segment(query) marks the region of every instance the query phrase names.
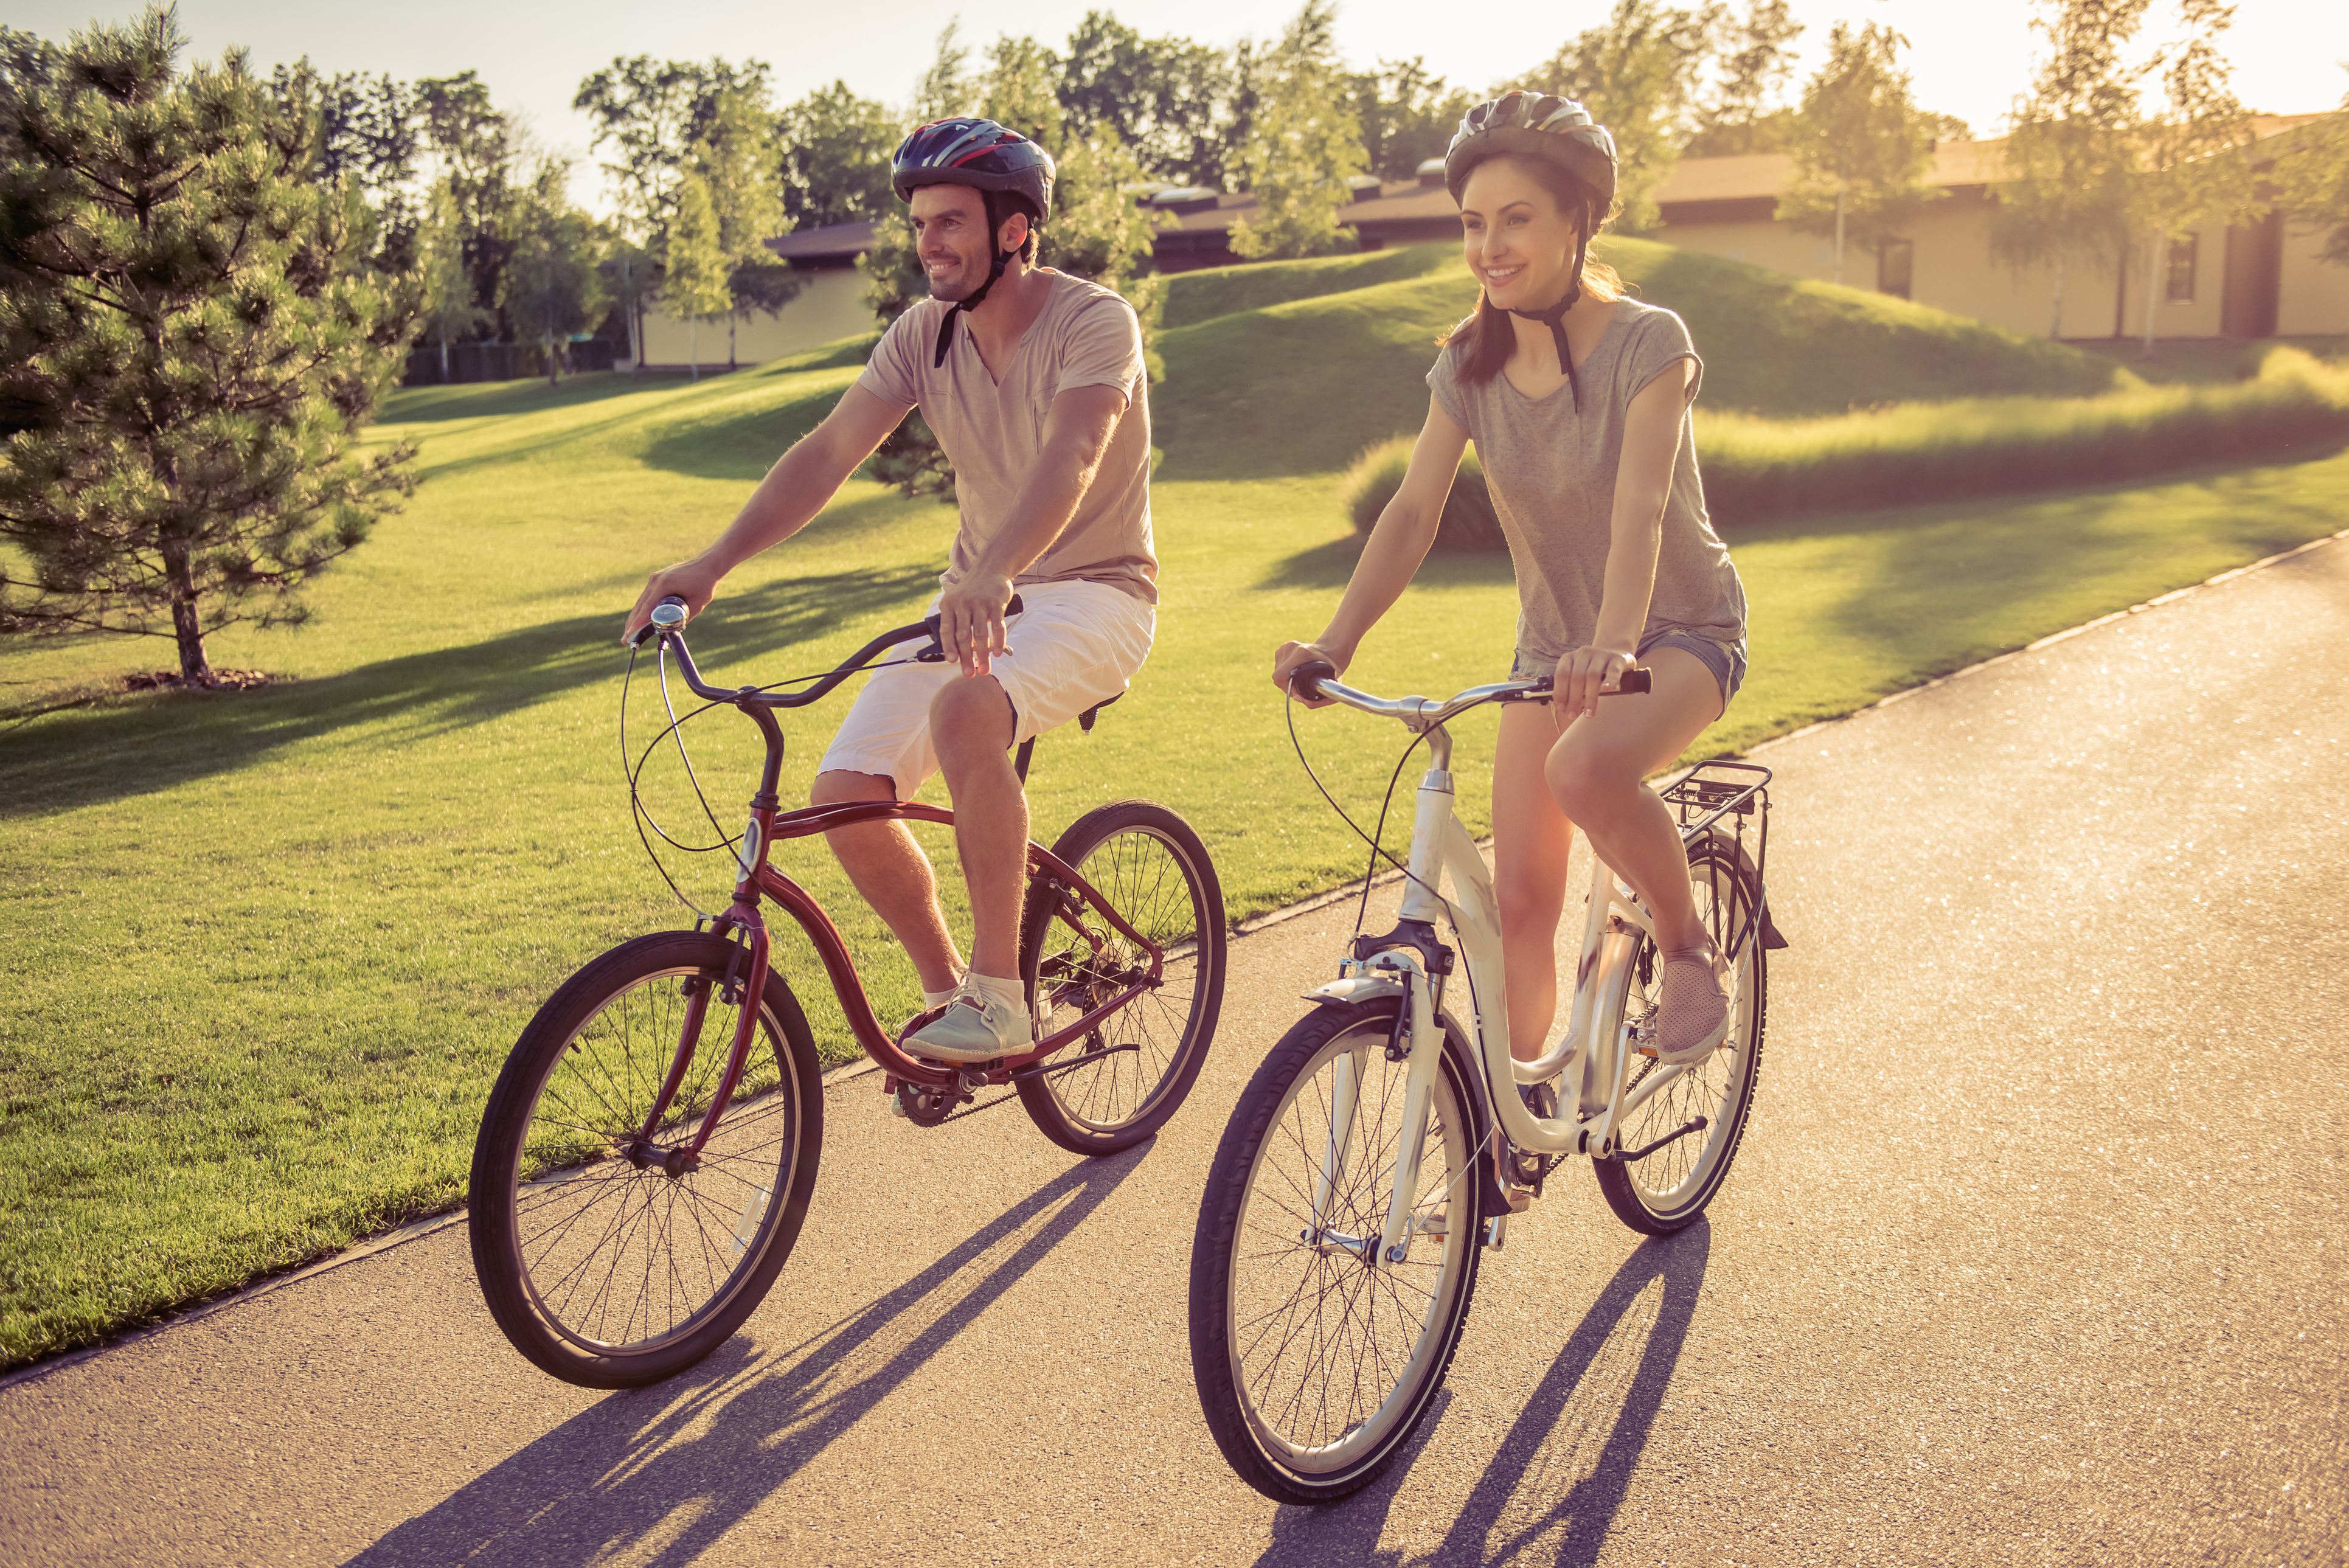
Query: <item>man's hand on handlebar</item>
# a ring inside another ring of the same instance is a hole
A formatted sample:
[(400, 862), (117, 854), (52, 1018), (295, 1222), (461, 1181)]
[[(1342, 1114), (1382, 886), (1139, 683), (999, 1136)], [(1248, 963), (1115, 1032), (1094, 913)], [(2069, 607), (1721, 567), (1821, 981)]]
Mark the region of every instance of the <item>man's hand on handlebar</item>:
[(993, 660), (1007, 650), (1005, 618), (1013, 595), (1011, 582), (1000, 574), (974, 573), (943, 590), (938, 602), (936, 614), (938, 642), (948, 661), (960, 665), (967, 678), (989, 673)]
[(632, 646), (649, 623), (653, 608), (664, 598), (674, 596), (685, 602), (689, 616), (699, 613), (711, 600), (724, 572), (696, 560), (679, 563), (652, 574), (624, 624), (622, 645)]
[[(1275, 686), (1286, 694), (1289, 692), (1292, 677), (1299, 667), (1313, 661), (1326, 662), (1333, 672), (1341, 674), (1349, 662), (1318, 644), (1288, 642), (1280, 645), (1275, 654), (1273, 678)], [(1313, 708), (1330, 706), (1333, 699), (1299, 691), (1296, 693), (1298, 700)]]

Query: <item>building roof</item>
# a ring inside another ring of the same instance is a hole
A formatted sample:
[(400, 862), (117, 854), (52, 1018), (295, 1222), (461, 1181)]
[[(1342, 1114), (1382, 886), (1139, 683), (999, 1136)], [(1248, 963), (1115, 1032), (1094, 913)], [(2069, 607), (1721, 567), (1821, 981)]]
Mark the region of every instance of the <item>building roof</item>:
[(872, 247), (874, 222), (866, 220), (800, 230), (763, 242), (767, 248), (784, 260), (814, 263), (852, 263), (857, 256)]

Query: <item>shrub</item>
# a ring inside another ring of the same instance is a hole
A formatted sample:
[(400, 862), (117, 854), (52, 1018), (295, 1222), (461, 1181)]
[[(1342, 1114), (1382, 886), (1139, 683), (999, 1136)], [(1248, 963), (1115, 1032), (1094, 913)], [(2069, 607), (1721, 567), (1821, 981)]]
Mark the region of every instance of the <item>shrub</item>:
[(2092, 397), (1971, 399), (1949, 403), (1912, 404), (1821, 419), (1776, 422), (1737, 414), (1701, 413), (1697, 439), (1709, 507), (1717, 524), (1733, 527), (1795, 516), (2124, 480), (2182, 467), (2315, 453), (2349, 440), (2349, 375), (2282, 346), (2265, 353), (2249, 377), (2230, 385), (2140, 387)]
[[(1498, 551), (1507, 548), (1473, 446), (1464, 455), (1441, 513), (1434, 549), (1459, 552)], [(1398, 491), (1406, 472), (1415, 437), (1402, 435), (1367, 449), (1355, 459), (1340, 484), (1342, 502), (1356, 531), (1367, 537), (1387, 504)]]

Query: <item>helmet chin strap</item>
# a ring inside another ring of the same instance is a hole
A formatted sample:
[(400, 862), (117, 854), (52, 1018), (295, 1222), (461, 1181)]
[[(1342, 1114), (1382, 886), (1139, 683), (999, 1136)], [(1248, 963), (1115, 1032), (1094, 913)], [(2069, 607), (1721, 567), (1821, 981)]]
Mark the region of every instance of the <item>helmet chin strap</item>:
[[(942, 367), (951, 346), (957, 320), (959, 315), (975, 309), (984, 303), (995, 282), (1001, 277), (1009, 260), (1018, 253), (1016, 250), (995, 252), (988, 279), (945, 314), (936, 346), (934, 368)], [(991, 243), (999, 230), (994, 192), (981, 191)]]
[(1575, 410), (1579, 413), (1579, 387), (1562, 319), (1580, 297), (1582, 272), (1588, 246), (1587, 233), (1578, 240), (1574, 267), (1567, 292), (1557, 304), (1545, 310), (1537, 311), (1510, 309), (1510, 314), (1526, 319), (1539, 321), (1547, 325), (1553, 336), (1558, 361), (1568, 379)]

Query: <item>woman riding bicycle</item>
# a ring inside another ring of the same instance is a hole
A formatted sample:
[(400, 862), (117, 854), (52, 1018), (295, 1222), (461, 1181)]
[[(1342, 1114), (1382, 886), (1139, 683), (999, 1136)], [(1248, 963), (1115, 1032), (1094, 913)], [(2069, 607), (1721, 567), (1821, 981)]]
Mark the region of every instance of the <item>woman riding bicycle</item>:
[[(1522, 1060), (1540, 1056), (1557, 1006), (1555, 945), (1574, 823), (1655, 916), (1666, 959), (1656, 1047), (1664, 1063), (1695, 1062), (1720, 1046), (1728, 1026), (1729, 974), (1694, 908), (1684, 847), (1670, 810), (1641, 781), (1673, 760), (1723, 711), (1744, 674), (1745, 602), (1741, 581), (1706, 513), (1690, 422), (1702, 367), (1679, 316), (1626, 297), (1619, 277), (1588, 251), (1614, 199), (1616, 166), (1612, 139), (1573, 100), (1514, 91), (1469, 112), (1448, 149), (1444, 176), (1462, 213), (1464, 257), (1483, 293), (1475, 313), (1447, 336), (1427, 379), (1433, 397), (1402, 485), (1381, 514), (1334, 617), (1313, 644), (1284, 643), (1274, 655), (1277, 686), (1308, 658), (1324, 658), (1342, 673), (1371, 628), (1400, 595), (1434, 541), (1440, 512), (1467, 442), (1473, 438), (1512, 557), (1522, 603), (1512, 680), (1554, 676), (1554, 701), (1504, 708), (1494, 768), (1493, 821), (1511, 1052)], [(1600, 704), (1599, 696), (1637, 661), (1653, 675), (1650, 696)]]

